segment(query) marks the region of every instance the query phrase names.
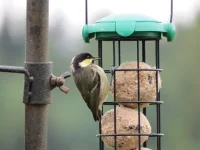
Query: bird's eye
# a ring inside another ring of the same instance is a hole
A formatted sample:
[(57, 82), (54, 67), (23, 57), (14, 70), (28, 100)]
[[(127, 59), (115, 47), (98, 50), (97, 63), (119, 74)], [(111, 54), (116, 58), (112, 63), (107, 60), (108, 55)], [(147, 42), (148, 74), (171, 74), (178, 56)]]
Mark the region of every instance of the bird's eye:
[(90, 58), (90, 56), (87, 56), (87, 58)]

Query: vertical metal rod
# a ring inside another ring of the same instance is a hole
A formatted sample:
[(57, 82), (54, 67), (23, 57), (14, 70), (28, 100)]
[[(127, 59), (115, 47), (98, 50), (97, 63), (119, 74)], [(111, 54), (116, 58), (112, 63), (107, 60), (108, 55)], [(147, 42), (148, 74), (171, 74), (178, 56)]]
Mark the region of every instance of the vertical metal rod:
[[(145, 62), (146, 64), (146, 45), (144, 44), (146, 44), (144, 39), (143, 41), (142, 39), (142, 62)], [(143, 113), (146, 117), (147, 114), (147, 112), (146, 108), (143, 108)], [(145, 141), (143, 145), (143, 147), (147, 147), (147, 141)]]
[[(117, 129), (116, 124), (117, 124), (116, 121), (116, 105), (114, 105), (114, 134), (116, 134), (116, 127)], [(116, 64), (115, 51), (115, 41), (113, 41), (113, 66), (117, 65)], [(116, 101), (116, 76), (115, 73), (116, 73), (114, 70), (114, 101)], [(117, 150), (117, 138), (115, 135), (114, 138), (115, 144), (113, 145), (115, 145), (114, 149)]]
[[(49, 5), (49, 1), (47, 0), (27, 0), (26, 27), (26, 62), (35, 62), (39, 63), (48, 61), (48, 25)], [(34, 105), (26, 104), (25, 107), (25, 150), (47, 150), (47, 105)]]
[[(157, 132), (158, 134), (161, 133), (161, 125), (160, 114), (161, 116), (160, 112), (161, 114), (160, 108), (160, 104), (158, 104), (156, 105), (157, 117)], [(160, 67), (160, 63), (159, 65), (160, 60), (159, 47), (159, 40), (157, 39), (155, 43), (156, 44), (155, 48), (156, 47), (155, 51), (156, 55), (155, 54), (156, 60), (156, 69), (159, 69)], [(158, 92), (158, 71), (156, 71), (156, 89), (157, 101), (160, 101), (160, 92)], [(157, 136), (157, 150), (161, 150), (161, 137), (159, 136)]]
[[(98, 57), (101, 59), (98, 61), (98, 65), (101, 67), (103, 67), (103, 62), (102, 58), (103, 60), (102, 53), (102, 41), (100, 40), (98, 40)], [(99, 138), (99, 142), (100, 146), (99, 144), (100, 148), (99, 146), (100, 150), (102, 150), (104, 149), (104, 144), (100, 136)], [(99, 121), (99, 134), (101, 134), (101, 121)], [(103, 105), (102, 107), (102, 116), (103, 114)]]
[(113, 41), (113, 66), (117, 65), (116, 64), (116, 60), (115, 55), (116, 57), (115, 50), (115, 41)]
[(102, 40), (98, 40), (98, 56), (100, 59), (98, 61), (99, 66), (102, 67), (103, 66), (102, 61), (103, 57), (102, 56)]
[(121, 63), (121, 44), (119, 40), (118, 42), (118, 63), (119, 67)]
[(146, 45), (144, 44), (146, 44), (144, 39), (143, 41), (142, 39), (142, 62), (146, 62)]
[(85, 0), (85, 24), (88, 24), (88, 0)]
[[(116, 72), (114, 69), (114, 100), (116, 103)], [(116, 105), (114, 105), (114, 134), (116, 135), (117, 134), (116, 129)], [(114, 150), (117, 150), (117, 138), (118, 137), (114, 136), (114, 144), (115, 142), (114, 146)]]
[(170, 17), (170, 23), (172, 23), (173, 17), (173, 0), (171, 0), (171, 4)]
[[(139, 150), (141, 150), (141, 146), (140, 145), (141, 141), (140, 130), (140, 103), (138, 103), (138, 130), (139, 138), (138, 142)], [(140, 101), (140, 74), (139, 70), (137, 71), (138, 79), (138, 101)], [(137, 68), (138, 70), (139, 68), (139, 39), (137, 39)]]

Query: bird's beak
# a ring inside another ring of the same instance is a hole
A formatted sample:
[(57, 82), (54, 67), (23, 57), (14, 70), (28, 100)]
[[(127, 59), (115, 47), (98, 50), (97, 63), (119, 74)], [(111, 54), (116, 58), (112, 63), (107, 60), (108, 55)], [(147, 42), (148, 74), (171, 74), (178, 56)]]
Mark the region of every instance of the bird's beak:
[(98, 57), (93, 57), (94, 62), (96, 60), (102, 59)]

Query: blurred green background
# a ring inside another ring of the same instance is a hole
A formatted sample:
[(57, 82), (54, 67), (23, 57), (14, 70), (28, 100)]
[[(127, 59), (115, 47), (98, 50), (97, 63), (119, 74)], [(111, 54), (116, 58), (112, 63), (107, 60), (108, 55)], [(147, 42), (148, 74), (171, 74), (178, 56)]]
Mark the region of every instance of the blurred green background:
[[(200, 146), (200, 132), (198, 128), (200, 125), (199, 115), (200, 97), (199, 87), (200, 83), (199, 77), (200, 49), (200, 15), (197, 15), (195, 23), (189, 26), (184, 26), (176, 25), (177, 34), (174, 42), (168, 44), (164, 38), (161, 42), (160, 51), (160, 67), (165, 70), (161, 74), (162, 81), (161, 98), (164, 103), (161, 107), (161, 120), (162, 126), (161, 130), (166, 135), (162, 137), (162, 150), (198, 150)], [(68, 87), (70, 88), (70, 92), (66, 95), (57, 89), (53, 90), (52, 94), (53, 102), (49, 105), (48, 140), (48, 150), (98, 150), (99, 145), (97, 136), (98, 132), (98, 123), (94, 122), (90, 111), (82, 99), (71, 78), (66, 81)], [(0, 73), (0, 150), (20, 150), (24, 149), (24, 104), (22, 103), (23, 91), (23, 75), (3, 73)], [(90, 44), (85, 44), (79, 34), (76, 38), (72, 38), (68, 32), (63, 36), (64, 23), (69, 21), (62, 16), (56, 18), (55, 24), (50, 26), (49, 31), (49, 60), (54, 62), (54, 66), (53, 70), (54, 74), (58, 76), (65, 71), (69, 69), (69, 65), (72, 57), (77, 53), (85, 51), (90, 52), (94, 55), (97, 55), (97, 41), (92, 40)], [(16, 65), (23, 66), (25, 55), (25, 16), (20, 21), (14, 22), (8, 14), (4, 13), (0, 34), (0, 65)], [(134, 42), (122, 42), (122, 61), (136, 60), (136, 47)], [(103, 45), (103, 67), (108, 68), (112, 63), (112, 44), (106, 41)], [(148, 115), (147, 116), (152, 126), (154, 132), (156, 132), (156, 106), (151, 106), (147, 108)], [(147, 63), (151, 65), (155, 65), (155, 59), (154, 44), (148, 41), (147, 54)], [(148, 147), (152, 149), (156, 149), (156, 139), (153, 137), (148, 139)], [(110, 13), (105, 11), (101, 13), (97, 13), (91, 22), (101, 18)], [(106, 111), (112, 108), (105, 106)], [(110, 102), (113, 99), (109, 97)]]

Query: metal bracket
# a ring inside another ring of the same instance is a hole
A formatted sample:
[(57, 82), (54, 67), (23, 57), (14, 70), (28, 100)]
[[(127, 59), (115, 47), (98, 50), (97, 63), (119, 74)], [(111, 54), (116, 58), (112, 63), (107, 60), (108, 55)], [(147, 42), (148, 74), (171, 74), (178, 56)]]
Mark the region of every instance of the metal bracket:
[(26, 61), (25, 66), (26, 67), (14, 66), (1, 66), (0, 64), (0, 72), (19, 73), (23, 74), (25, 75), (24, 80), (24, 88), (23, 103), (30, 104), (50, 104), (51, 102), (51, 92), (55, 87), (59, 87), (61, 91), (62, 91), (67, 94), (69, 90), (70, 89), (64, 86), (65, 80), (67, 78), (71, 76), (71, 73), (68, 71), (63, 73), (60, 77), (56, 77), (56, 76), (52, 74), (52, 62), (37, 63), (27, 62)]
[(25, 77), (24, 90), (24, 96), (23, 103), (30, 104), (50, 104), (51, 102), (51, 89), (50, 80), (52, 72), (52, 62), (40, 62), (42, 63), (36, 62), (25, 62), (25, 67), (29, 72), (32, 77), (32, 82), (30, 82), (30, 80)]
[(20, 73), (24, 74), (24, 75), (29, 77), (30, 75), (28, 71), (28, 70), (23, 67), (17, 66), (9, 66), (3, 65), (5, 66), (1, 65), (0, 66), (0, 72), (4, 72), (15, 73)]
[(32, 81), (33, 81), (33, 77), (31, 77), (29, 72), (26, 68), (18, 66), (0, 66), (0, 72), (16, 73), (20, 73), (25, 75), (25, 86), (27, 89), (28, 90), (24, 91), (24, 100), (27, 99), (27, 101), (30, 93), (29, 92), (29, 87), (31, 86), (29, 86)]

